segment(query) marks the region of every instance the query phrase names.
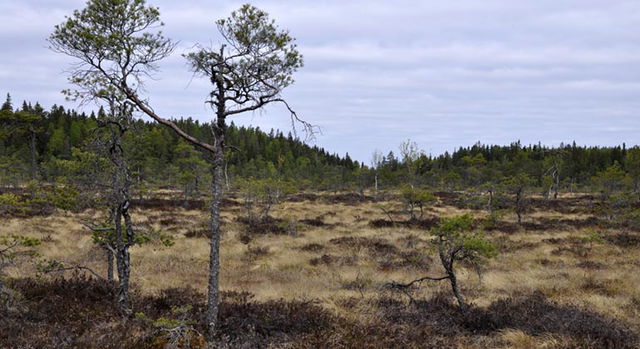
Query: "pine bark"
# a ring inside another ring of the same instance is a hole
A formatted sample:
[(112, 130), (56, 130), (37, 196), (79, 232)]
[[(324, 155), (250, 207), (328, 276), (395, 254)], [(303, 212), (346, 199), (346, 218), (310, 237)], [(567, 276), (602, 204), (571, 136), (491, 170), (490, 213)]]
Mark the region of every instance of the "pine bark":
[[(216, 125), (214, 132), (215, 137), (212, 168), (213, 173), (211, 191), (212, 189), (212, 197), (210, 211), (210, 228), (211, 232), (210, 245), (209, 277), (208, 286), (208, 295), (206, 316), (207, 328), (207, 338), (209, 343), (213, 343), (218, 325), (219, 301), (219, 283), (220, 261), (220, 212), (223, 195), (225, 135), (226, 127), (224, 102), (218, 104)], [(224, 100), (223, 89), (219, 88), (219, 102)]]

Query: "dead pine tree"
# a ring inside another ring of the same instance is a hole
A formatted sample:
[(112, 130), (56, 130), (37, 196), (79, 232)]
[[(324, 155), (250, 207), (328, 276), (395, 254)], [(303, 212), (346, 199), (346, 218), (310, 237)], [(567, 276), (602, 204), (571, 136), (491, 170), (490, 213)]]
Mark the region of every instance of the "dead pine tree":
[(524, 173), (519, 173), (504, 180), (503, 185), (513, 196), (514, 200), (514, 210), (516, 214), (518, 224), (522, 224), (522, 216), (525, 212), (527, 208), (526, 189), (531, 185), (532, 181), (528, 175)]

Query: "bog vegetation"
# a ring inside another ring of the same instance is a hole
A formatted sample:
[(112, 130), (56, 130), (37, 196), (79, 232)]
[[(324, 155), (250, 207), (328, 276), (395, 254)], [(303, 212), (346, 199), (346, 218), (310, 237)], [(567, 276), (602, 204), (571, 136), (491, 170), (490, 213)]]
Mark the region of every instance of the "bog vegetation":
[[(211, 81), (210, 101), (214, 114), (211, 122), (158, 116), (141, 95), (144, 79), (156, 72), (154, 63), (170, 55), (176, 45), (157, 30), (160, 13), (140, 0), (93, 0), (56, 28), (50, 39), (53, 49), (80, 60), (70, 77), (75, 89), (64, 92), (69, 96), (101, 106), (87, 115), (56, 105), (47, 110), (32, 101), (15, 104), (8, 93), (0, 112), (0, 346), (10, 348), (449, 348), (632, 348), (640, 346), (640, 273), (640, 147), (586, 147), (568, 143), (553, 147), (515, 143), (505, 146), (478, 144), (436, 156), (427, 155), (409, 139), (385, 155), (376, 150), (367, 164), (307, 144), (296, 134), (227, 124), (227, 118), (274, 103), (283, 105), (295, 123), (313, 134), (314, 126), (302, 120), (280, 93), (293, 82), (292, 74), (302, 66), (302, 58), (289, 33), (278, 28), (265, 12), (247, 4), (216, 24), (226, 44), (213, 50), (200, 47), (185, 56), (194, 71)], [(153, 122), (133, 117), (139, 113), (149, 115)]]

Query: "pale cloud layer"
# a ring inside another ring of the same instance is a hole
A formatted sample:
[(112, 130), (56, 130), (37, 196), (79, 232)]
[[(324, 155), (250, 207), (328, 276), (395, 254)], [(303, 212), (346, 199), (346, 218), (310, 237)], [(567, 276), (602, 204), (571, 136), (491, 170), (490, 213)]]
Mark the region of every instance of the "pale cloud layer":
[[(281, 27), (288, 28), (297, 39), (306, 64), (296, 75), (296, 83), (285, 92), (285, 97), (305, 119), (321, 127), (323, 132), (315, 142), (331, 151), (368, 161), (374, 149), (395, 151), (402, 140), (409, 138), (416, 141), (426, 152), (436, 154), (478, 142), (504, 144), (520, 139), (524, 143), (542, 143), (552, 145), (574, 141), (588, 145), (639, 144), (640, 129), (640, 2), (616, 0), (516, 1), (511, 0), (409, 1), (281, 1), (256, 1), (252, 3), (268, 11)], [(85, 5), (81, 0), (5, 1), (0, 4), (0, 93), (11, 92), (16, 101), (35, 100), (48, 107), (55, 103), (76, 107), (65, 101), (59, 91), (67, 86), (64, 70), (71, 61), (48, 50), (45, 39), (64, 16)], [(208, 90), (207, 81), (192, 78), (181, 55), (197, 44), (214, 45), (219, 41), (213, 22), (242, 4), (234, 1), (149, 1), (160, 8), (167, 35), (180, 42), (174, 55), (161, 64), (161, 71), (146, 85), (150, 99), (156, 110), (165, 115), (193, 117), (209, 121), (212, 114), (203, 102)], [(235, 117), (236, 123), (289, 130), (290, 124), (285, 111), (278, 107), (270, 107), (265, 112)]]

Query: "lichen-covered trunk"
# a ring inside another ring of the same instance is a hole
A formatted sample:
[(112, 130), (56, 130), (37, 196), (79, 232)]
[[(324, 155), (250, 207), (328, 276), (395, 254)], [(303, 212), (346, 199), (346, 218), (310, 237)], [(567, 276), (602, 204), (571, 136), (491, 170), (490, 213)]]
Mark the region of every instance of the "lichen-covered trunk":
[(123, 167), (122, 169), (124, 177), (123, 195), (123, 200), (120, 207), (125, 226), (124, 233), (126, 234), (123, 238), (124, 242), (123, 246), (118, 250), (118, 255), (120, 255), (123, 272), (119, 277), (119, 283), (118, 302), (122, 310), (126, 312), (130, 312), (129, 295), (129, 284), (131, 268), (130, 263), (130, 254), (129, 249), (134, 243), (134, 236), (132, 219), (129, 213), (130, 199), (129, 189), (131, 182), (128, 169), (123, 158)]
[(224, 161), (225, 139), (224, 140), (226, 126), (224, 114), (224, 106), (218, 109), (215, 131), (215, 151), (213, 152), (212, 167), (212, 180), (211, 191), (212, 197), (210, 211), (210, 228), (211, 232), (210, 245), (209, 277), (208, 284), (208, 294), (206, 315), (207, 331), (206, 335), (209, 345), (213, 344), (218, 325), (219, 301), (219, 283), (220, 261), (220, 229), (221, 225), (220, 216), (221, 205), (223, 196), (224, 172)]
[(129, 213), (130, 197), (129, 190), (131, 183), (130, 174), (121, 144), (122, 134), (122, 128), (113, 126), (109, 153), (110, 159), (114, 166), (114, 172), (112, 178), (112, 216), (114, 220), (114, 227), (116, 243), (115, 250), (116, 267), (118, 275), (118, 291), (116, 296), (116, 300), (121, 310), (125, 313), (130, 313), (129, 294), (130, 266), (130, 257), (129, 248), (133, 245), (134, 239), (132, 221)]

